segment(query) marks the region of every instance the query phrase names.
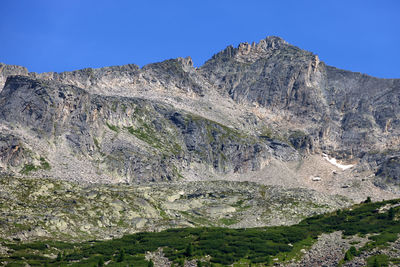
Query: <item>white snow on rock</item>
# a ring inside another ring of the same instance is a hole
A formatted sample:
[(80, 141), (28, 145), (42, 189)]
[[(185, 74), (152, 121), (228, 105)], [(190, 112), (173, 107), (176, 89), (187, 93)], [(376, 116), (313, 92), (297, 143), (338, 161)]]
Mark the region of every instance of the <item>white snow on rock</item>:
[(321, 177), (317, 176), (313, 177), (312, 175), (311, 180), (314, 181), (321, 181)]
[(343, 170), (349, 169), (353, 167), (355, 165), (345, 165), (338, 163), (336, 159), (334, 158), (329, 158), (329, 156), (325, 154), (322, 154), (324, 159), (325, 159), (332, 164)]

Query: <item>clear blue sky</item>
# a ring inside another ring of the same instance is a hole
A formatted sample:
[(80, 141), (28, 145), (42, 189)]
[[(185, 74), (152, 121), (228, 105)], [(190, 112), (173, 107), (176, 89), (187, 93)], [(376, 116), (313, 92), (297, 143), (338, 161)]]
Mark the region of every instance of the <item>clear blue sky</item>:
[(400, 1), (394, 0), (317, 0), (313, 1), (257, 0), (238, 1), (234, 0), (193, 1), (153, 0), (134, 1), (124, 0), (1, 0), (0, 5), (0, 62), (25, 66), (31, 71), (40, 72), (55, 71), (59, 72), (89, 67), (98, 67), (133, 63), (142, 66), (146, 64), (171, 58), (191, 56), (196, 66), (200, 66), (215, 53), (232, 44), (236, 46), (241, 42), (259, 41), (269, 35), (277, 35), (295, 45), (318, 54), (325, 63), (341, 68), (366, 73), (377, 77), (400, 78)]

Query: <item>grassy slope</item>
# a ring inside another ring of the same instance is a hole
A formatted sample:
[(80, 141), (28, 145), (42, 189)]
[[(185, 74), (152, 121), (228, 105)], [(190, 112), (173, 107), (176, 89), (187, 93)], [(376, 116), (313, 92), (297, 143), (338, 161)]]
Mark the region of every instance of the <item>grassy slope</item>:
[[(343, 235), (359, 235), (374, 234), (368, 243), (359, 250), (369, 250), (377, 246), (381, 246), (398, 238), (400, 231), (400, 223), (398, 219), (400, 211), (400, 199), (381, 202), (357, 204), (350, 209), (342, 210), (328, 214), (315, 216), (304, 220), (298, 225), (244, 229), (210, 228), (195, 228), (173, 229), (155, 233), (151, 232), (128, 235), (119, 239), (78, 243), (46, 242), (38, 242), (25, 244), (2, 242), (2, 246), (11, 249), (9, 254), (0, 258), (0, 262), (8, 262), (10, 266), (22, 264), (55, 266), (72, 265), (97, 266), (99, 262), (108, 262), (108, 266), (125, 266), (129, 264), (136, 266), (147, 266), (148, 262), (144, 258), (145, 251), (153, 251), (163, 246), (165, 255), (178, 265), (182, 263), (184, 259), (200, 259), (209, 254), (209, 262), (204, 264), (229, 265), (235, 262), (254, 263), (269, 265), (272, 257), (278, 257), (282, 261), (292, 259), (301, 248), (309, 246), (322, 233), (327, 233), (335, 231), (343, 231)], [(387, 209), (388, 206), (393, 206), (392, 210)], [(52, 260), (48, 255), (54, 255)]]

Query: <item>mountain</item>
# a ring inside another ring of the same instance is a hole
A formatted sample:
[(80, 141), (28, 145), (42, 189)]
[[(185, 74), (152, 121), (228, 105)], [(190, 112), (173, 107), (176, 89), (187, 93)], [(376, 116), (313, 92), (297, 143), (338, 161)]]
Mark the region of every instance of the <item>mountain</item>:
[[(194, 68), (190, 58), (178, 58), (144, 66), (128, 65), (59, 73), (29, 73), (26, 68), (1, 64), (0, 81), (6, 81), (0, 95), (0, 115), (2, 131), (0, 139), (1, 166), (4, 171), (14, 174), (32, 174), (88, 182), (137, 182), (218, 179), (227, 175), (246, 174), (261, 170), (267, 172), (266, 178), (260, 176), (258, 180), (268, 183), (268, 169), (272, 161), (287, 165), (310, 156), (324, 154), (355, 165), (353, 172), (369, 172), (374, 175), (373, 184), (397, 191), (399, 183), (400, 79), (380, 79), (327, 66), (313, 53), (299, 49), (278, 37), (268, 37), (256, 44), (241, 43), (237, 48), (230, 46), (215, 55), (199, 68)], [(48, 168), (42, 168), (43, 161)]]
[[(0, 239), (15, 242), (48, 239), (78, 241), (113, 238), (141, 231), (156, 231), (176, 227), (220, 226), (233, 228), (296, 224), (306, 217), (333, 211), (367, 199), (377, 200), (400, 198), (400, 79), (381, 79), (328, 66), (317, 55), (294, 46), (277, 37), (268, 37), (258, 43), (242, 43), (237, 47), (230, 46), (213, 56), (201, 67), (195, 68), (190, 57), (173, 59), (147, 65), (141, 68), (133, 64), (59, 73), (32, 73), (24, 67), (0, 64), (0, 204), (0, 213), (5, 219), (0, 219)], [(0, 241), (0, 255), (6, 245)]]

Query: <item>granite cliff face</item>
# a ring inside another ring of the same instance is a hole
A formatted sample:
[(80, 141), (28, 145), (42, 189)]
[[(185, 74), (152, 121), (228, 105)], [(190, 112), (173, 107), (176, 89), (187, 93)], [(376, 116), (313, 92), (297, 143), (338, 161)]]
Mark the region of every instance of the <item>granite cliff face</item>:
[[(200, 71), (224, 93), (229, 94), (235, 101), (253, 103), (277, 112), (285, 112), (299, 121), (307, 122), (310, 133), (321, 149), (326, 149), (331, 152), (342, 153), (344, 157), (359, 156), (375, 147), (380, 149), (392, 147), (398, 145), (399, 130), (400, 92), (400, 79), (379, 79), (358, 73), (340, 70), (326, 65), (319, 60), (318, 56), (290, 45), (278, 38), (268, 38), (256, 45), (241, 44), (238, 48), (230, 47), (216, 55), (202, 66)], [(331, 141), (335, 143), (330, 146), (327, 141)]]
[[(287, 180), (298, 169), (303, 158), (324, 153), (354, 166), (351, 171), (340, 173), (340, 178), (369, 177), (370, 182), (387, 189), (398, 190), (399, 180), (398, 158), (400, 139), (400, 79), (380, 79), (327, 66), (314, 54), (291, 45), (278, 37), (268, 37), (256, 44), (241, 43), (237, 48), (230, 46), (215, 55), (199, 68), (195, 68), (190, 58), (178, 58), (147, 65), (141, 68), (135, 65), (118, 66), (59, 73), (30, 73), (23, 67), (0, 65), (0, 84), (6, 82), (0, 94), (0, 117), (1, 121), (0, 148), (1, 166), (4, 172), (17, 175), (32, 173), (39, 176), (53, 176), (64, 179), (97, 182), (136, 182), (182, 180), (227, 179), (231, 176), (249, 177), (253, 173), (264, 171), (257, 179), (263, 183), (280, 183), (273, 178), (278, 173), (287, 173)], [(318, 171), (305, 173), (297, 179), (305, 179)]]
[[(2, 92), (0, 118), (15, 127), (27, 129), (33, 137), (48, 142), (54, 150), (46, 148), (29, 150), (22, 144), (10, 152), (8, 149), (2, 159), (11, 165), (18, 165), (12, 161), (20, 150), (31, 153), (39, 153), (36, 158), (49, 158), (63, 145), (77, 158), (83, 158), (90, 162), (97, 171), (115, 178), (129, 182), (176, 180), (182, 177), (179, 171), (192, 163), (202, 164), (218, 173), (237, 172), (241, 173), (260, 169), (272, 154), (267, 141), (256, 138), (213, 121), (174, 108), (168, 105), (137, 98), (113, 97), (93, 95), (78, 87), (57, 82), (33, 79), (21, 76), (16, 76), (8, 80)], [(24, 172), (25, 166), (36, 165), (27, 154), (20, 172)], [(286, 153), (296, 155), (296, 150), (285, 147), (281, 149)], [(19, 142), (11, 139), (9, 146)], [(61, 163), (56, 160), (51, 160), (51, 163)]]
[(28, 70), (24, 67), (13, 65), (8, 65), (1, 63), (0, 64), (0, 90), (2, 90), (6, 81), (8, 76), (13, 75), (28, 75)]

